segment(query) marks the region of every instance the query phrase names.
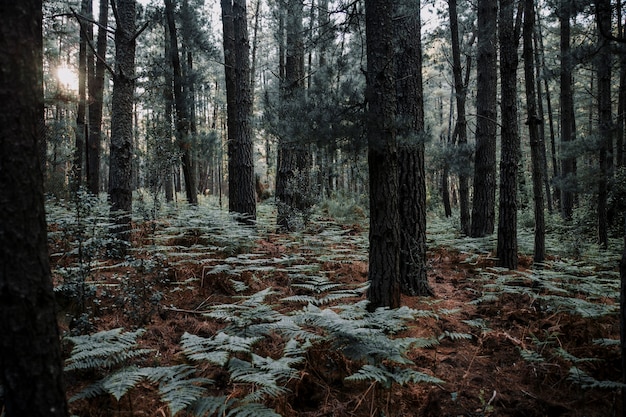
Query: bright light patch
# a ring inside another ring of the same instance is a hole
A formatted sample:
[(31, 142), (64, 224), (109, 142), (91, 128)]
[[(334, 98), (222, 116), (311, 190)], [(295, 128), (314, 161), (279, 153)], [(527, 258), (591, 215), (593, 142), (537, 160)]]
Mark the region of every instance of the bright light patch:
[(64, 88), (76, 91), (78, 90), (78, 76), (74, 70), (66, 66), (57, 67), (56, 72), (57, 79)]

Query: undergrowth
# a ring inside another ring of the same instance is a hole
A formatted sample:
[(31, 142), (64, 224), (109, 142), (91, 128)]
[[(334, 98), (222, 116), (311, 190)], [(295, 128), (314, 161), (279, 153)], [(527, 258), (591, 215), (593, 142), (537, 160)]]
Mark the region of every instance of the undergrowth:
[[(93, 209), (93, 215), (80, 214), (86, 227), (76, 229), (77, 217), (66, 207), (49, 209), (56, 262), (57, 292), (70, 282), (66, 270), (84, 262), (77, 282), (92, 291), (80, 293), (89, 314), (104, 313), (109, 309), (123, 309), (130, 330), (109, 329), (89, 335), (95, 317), (87, 319), (91, 325), (77, 328), (64, 338), (72, 348), (65, 369), (77, 379), (92, 382), (73, 396), (71, 401), (107, 396), (118, 403), (123, 397), (132, 401), (134, 391), (151, 390), (173, 415), (184, 412), (194, 416), (278, 416), (289, 412), (301, 398), (302, 385), (310, 384), (313, 375), (327, 385), (360, 392), (355, 409), (364, 405), (366, 396), (384, 415), (394, 415), (388, 403), (388, 394), (408, 384), (446, 385), (425, 364), (415, 360), (420, 350), (437, 351), (439, 344), (479, 343), (493, 331), (494, 316), (437, 308), (437, 300), (425, 304), (430, 308), (367, 311), (365, 297), (367, 286), (364, 279), (342, 276), (342, 265), (367, 264), (367, 232), (350, 214), (343, 225), (328, 220), (329, 210), (313, 216), (306, 230), (286, 236), (272, 233), (274, 206), (261, 204), (256, 226), (244, 226), (223, 211), (204, 202), (196, 207), (145, 204), (156, 209), (134, 218), (133, 247), (124, 260), (105, 261), (107, 213)], [(588, 322), (615, 319), (618, 307), (619, 279), (614, 265), (617, 251), (603, 252), (590, 245), (576, 247), (576, 241), (549, 236), (548, 247), (555, 253), (542, 265), (513, 272), (493, 267), (494, 237), (475, 239), (460, 236), (452, 221), (429, 218), (429, 248), (449, 247), (474, 274), (466, 285), (475, 298), (469, 306), (495, 315), (509, 299), (523, 305), (533, 321), (564, 315), (577, 317)], [(552, 367), (564, 367), (568, 384), (586, 389), (621, 389), (620, 383), (600, 378), (597, 371), (618, 341), (605, 337), (599, 329), (591, 340), (601, 356), (581, 356), (569, 346), (559, 328), (538, 331), (528, 323), (527, 337), (517, 345), (518, 356), (536, 373), (547, 372)], [(170, 313), (191, 314), (217, 326), (208, 333), (185, 329), (177, 342), (178, 362), (162, 365), (158, 352), (146, 348), (142, 340), (143, 330), (156, 316)], [(165, 304), (172, 293), (209, 292), (207, 300), (191, 308)], [(405, 337), (406, 330), (428, 319), (442, 324), (428, 337)], [(444, 326), (448, 316), (460, 315), (472, 333)], [(532, 247), (532, 232), (520, 230), (520, 249), (528, 253)], [(493, 408), (492, 399), (486, 401), (482, 411)], [(224, 295), (214, 300), (210, 291)]]

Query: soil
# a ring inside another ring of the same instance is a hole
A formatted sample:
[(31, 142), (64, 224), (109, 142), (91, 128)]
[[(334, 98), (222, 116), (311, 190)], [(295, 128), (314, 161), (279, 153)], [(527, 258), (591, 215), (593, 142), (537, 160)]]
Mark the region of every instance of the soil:
[[(478, 270), (493, 266), (493, 254), (474, 254), (471, 262), (466, 262), (468, 256), (448, 248), (431, 247), (428, 253), (430, 281), (435, 297), (402, 297), (402, 304), (418, 310), (449, 310), (451, 314), (419, 318), (409, 324), (398, 337), (426, 337), (437, 335), (472, 334), (471, 338), (443, 337), (436, 346), (409, 350), (408, 356), (414, 363), (413, 368), (446, 381), (440, 384), (409, 384), (386, 390), (374, 384), (346, 382), (344, 378), (359, 367), (336, 352), (320, 346), (310, 350), (307, 363), (301, 366), (299, 380), (289, 381), (290, 393), (265, 403), (284, 416), (320, 417), (325, 416), (508, 416), (512, 417), (569, 416), (620, 416), (622, 404), (619, 389), (582, 388), (569, 378), (570, 363), (549, 353), (559, 346), (579, 358), (594, 357), (602, 360), (577, 364), (597, 380), (620, 381), (621, 367), (618, 347), (594, 345), (594, 339), (605, 338), (619, 339), (619, 317), (585, 318), (547, 309), (521, 294), (504, 295), (494, 300), (473, 304), (484, 288), (476, 278)], [(173, 238), (168, 242), (174, 254), (157, 257), (149, 250), (150, 224), (134, 228), (134, 263), (102, 258), (87, 280), (98, 290), (84, 303), (60, 302), (59, 323), (64, 334), (90, 332), (121, 327), (128, 330), (145, 328), (140, 345), (157, 351), (159, 366), (188, 362), (181, 354), (180, 339), (184, 332), (207, 337), (215, 334), (225, 324), (200, 314), (212, 305), (237, 302), (239, 294), (227, 272), (209, 274), (213, 267), (232, 255), (213, 250), (205, 253), (194, 234)], [(327, 253), (355, 253), (351, 261), (320, 260), (319, 254), (298, 244), (295, 237), (270, 233), (259, 238), (252, 247), (243, 249), (270, 263), (291, 255), (303, 257), (303, 261), (320, 263), (331, 279), (344, 284), (358, 284), (367, 281), (366, 253), (353, 237), (363, 236), (363, 231), (356, 226), (341, 226), (347, 239), (339, 248), (327, 247)], [(103, 396), (71, 403), (72, 414), (83, 417), (116, 416), (168, 416), (169, 412), (148, 384), (142, 384), (119, 401)], [(296, 293), (286, 272), (243, 271), (235, 278), (249, 287), (243, 294), (251, 294), (271, 286), (277, 293), (270, 300), (284, 313), (295, 306), (282, 304), (279, 299)], [(217, 382), (210, 388), (216, 393), (236, 396), (242, 387), (230, 383), (228, 373), (216, 367), (206, 366), (197, 372)], [(97, 375), (86, 373), (68, 373), (66, 382), (69, 397), (94, 380)], [(262, 347), (264, 356), (281, 355), (281, 341), (268, 339)], [(67, 255), (52, 257), (53, 269), (72, 264), (76, 259)], [(520, 351), (543, 352), (548, 360), (535, 362), (523, 359)], [(485, 320), (483, 329), (467, 323), (477, 319)], [(519, 262), (529, 268), (531, 260), (523, 257)], [(184, 257), (185, 251), (197, 253), (192, 259)], [(72, 345), (65, 343), (65, 352), (68, 356)], [(315, 229), (309, 236), (313, 240), (320, 231)], [(53, 248), (51, 253), (61, 253), (63, 248)], [(156, 266), (148, 262), (158, 258)]]

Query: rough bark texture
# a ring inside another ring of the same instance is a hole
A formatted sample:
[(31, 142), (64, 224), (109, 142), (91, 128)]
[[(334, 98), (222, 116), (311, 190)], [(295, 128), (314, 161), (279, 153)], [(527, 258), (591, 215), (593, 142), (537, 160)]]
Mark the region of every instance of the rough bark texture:
[(478, 0), (478, 38), (477, 61), (477, 89), (476, 100), (477, 116), (476, 135), (475, 168), (473, 190), (474, 200), (473, 202), (471, 228), (470, 232), (472, 237), (481, 237), (493, 233), (495, 222), (496, 161), (496, 149), (497, 105), (496, 101), (497, 85), (497, 69), (496, 65), (497, 55), (496, 27), (497, 13), (497, 0)]
[[(565, 143), (575, 140), (573, 101), (572, 76), (573, 58), (570, 49), (570, 39), (571, 35), (570, 20), (572, 12), (571, 0), (561, 0), (559, 15), (561, 32), (560, 37), (561, 64), (560, 69), (560, 95), (561, 117), (561, 141)], [(574, 179), (576, 172), (576, 157), (571, 155), (563, 155), (561, 161), (562, 168), (561, 189), (561, 206), (563, 219), (571, 220), (573, 212), (575, 193), (574, 195), (575, 183)]]
[(278, 208), (277, 225), (280, 230), (291, 231), (297, 228), (301, 223), (306, 222), (307, 212), (311, 205), (311, 200), (309, 178), (310, 173), (311, 155), (308, 144), (304, 143), (304, 139), (298, 126), (307, 120), (298, 120), (292, 116), (298, 112), (289, 110), (297, 108), (304, 99), (304, 51), (302, 18), (303, 14), (303, 4), (301, 0), (287, 0), (287, 6), (285, 19), (286, 41), (285, 70), (281, 109), (282, 115), (282, 131), (279, 137), (276, 185), (276, 196)]
[(516, 270), (518, 264), (517, 223), (517, 185), (518, 163), (520, 147), (517, 118), (517, 99), (518, 35), (515, 28), (514, 7), (514, 0), (500, 0), (499, 27), (500, 53), (501, 97), (501, 112), (502, 116), (501, 135), (502, 149), (501, 154), (500, 173), (499, 213), (497, 245), (498, 266)]
[(611, 0), (597, 0), (596, 5), (596, 17), (598, 28), (599, 50), (596, 60), (596, 68), (598, 79), (598, 87), (597, 98), (598, 102), (599, 152), (598, 158), (599, 164), (598, 193), (598, 236), (599, 244), (604, 248), (608, 248), (608, 219), (607, 206), (609, 178), (612, 174), (613, 167), (612, 158), (612, 149), (613, 145), (612, 134), (613, 130), (612, 121), (611, 86), (611, 74), (612, 56), (609, 42), (602, 34), (611, 33)]
[(427, 281), (426, 264), (426, 194), (424, 156), (424, 116), (422, 74), (420, 0), (403, 0), (396, 3), (394, 26), (396, 58), (395, 62), (398, 133), (399, 204), (400, 236), (400, 275), (401, 291), (408, 295), (434, 295)]
[(42, 0), (3, 2), (0, 8), (0, 216), (0, 345), (0, 383), (4, 390), (4, 412), (7, 417), (43, 417), (68, 416), (68, 411), (62, 381), (62, 362), (48, 255), (44, 206), (43, 179), (39, 156), (39, 143), (43, 140), (44, 122), (42, 35)]
[[(457, 4), (456, 0), (448, 0), (450, 19), (450, 26), (453, 62), (453, 71), (455, 95), (457, 108), (457, 120), (454, 129), (454, 140), (458, 145), (461, 152), (465, 152), (467, 145), (467, 128), (466, 111), (467, 79), (464, 83), (462, 71), (460, 46), (458, 22)], [(459, 175), (459, 197), (461, 229), (462, 233), (466, 235), (470, 235), (470, 223), (469, 186), (469, 179), (466, 172), (461, 171)], [(466, 70), (467, 77), (469, 75), (469, 66)]]
[[(531, 152), (532, 174), (534, 202), (535, 233), (534, 240), (534, 262), (540, 263), (545, 260), (545, 228), (543, 180), (545, 176), (543, 152), (545, 152), (545, 147), (539, 130), (542, 120), (538, 111), (535, 84), (535, 76), (533, 42), (533, 35), (535, 23), (534, 0), (524, 0), (524, 9), (523, 48), (526, 99), (527, 107), (527, 118), (526, 123), (528, 127)], [(549, 195), (550, 191), (548, 187), (545, 192)]]
[(226, 88), (235, 90), (227, 93), (228, 143), (229, 207), (230, 212), (240, 213), (248, 221), (254, 221), (256, 217), (256, 200), (255, 195), (252, 132), (251, 120), (252, 116), (252, 97), (250, 81), (250, 72), (249, 47), (245, 0), (236, 0), (230, 5), (230, 0), (222, 1), (222, 9), (224, 33), (233, 38), (227, 40), (224, 36), (224, 54), (228, 57), (225, 69), (227, 76)]
[(100, 150), (102, 138), (103, 90), (104, 92), (105, 63), (107, 47), (107, 33), (105, 29), (108, 24), (108, 1), (100, 1), (99, 10), (99, 25), (96, 50), (97, 54), (95, 66), (95, 74), (89, 81), (89, 130), (86, 161), (87, 169), (87, 185), (90, 192), (94, 194), (98, 194), (100, 190)]
[(135, 63), (135, 0), (117, 0), (117, 11), (116, 15), (117, 25), (115, 33), (116, 61), (112, 99), (110, 163), (109, 176), (109, 194), (113, 221), (116, 225), (113, 229), (114, 234), (121, 240), (130, 241), (132, 201), (132, 166), (133, 144), (133, 114)]
[(175, 25), (174, 8), (172, 0), (166, 0), (165, 5), (166, 17), (169, 30), (170, 42), (170, 61), (173, 72), (173, 81), (175, 108), (176, 134), (178, 145), (182, 153), (182, 167), (185, 184), (185, 192), (189, 204), (195, 205), (198, 203), (196, 178), (193, 165), (191, 135), (191, 122), (186, 91), (183, 86), (183, 77), (180, 60), (176, 27)]
[(369, 258), (369, 275), (370, 287), (368, 296), (371, 310), (381, 307), (395, 308), (400, 306), (399, 261), (398, 178), (395, 121), (396, 104), (394, 74), (393, 29), (392, 22), (393, 2), (389, 0), (365, 0), (366, 16), (367, 76), (366, 98), (368, 103), (367, 114), (367, 125), (370, 211)]

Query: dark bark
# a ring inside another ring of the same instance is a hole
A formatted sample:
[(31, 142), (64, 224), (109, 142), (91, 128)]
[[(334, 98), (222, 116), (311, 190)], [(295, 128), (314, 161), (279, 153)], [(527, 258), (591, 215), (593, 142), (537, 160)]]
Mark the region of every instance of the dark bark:
[(44, 140), (43, 48), (42, 31), (42, 2), (38, 0), (4, 2), (0, 8), (0, 134), (0, 242), (0, 382), (4, 392), (4, 416), (9, 417), (66, 417), (68, 412), (62, 381), (62, 362), (48, 254), (44, 203), (43, 176), (39, 157), (40, 142)]
[[(537, 101), (535, 85), (535, 76), (533, 42), (533, 37), (535, 22), (534, 0), (524, 0), (524, 9), (523, 48), (526, 100), (527, 106), (527, 117), (526, 124), (528, 125), (531, 154), (534, 207), (535, 233), (534, 238), (534, 262), (539, 263), (545, 261), (545, 228), (543, 180), (545, 175), (544, 168), (544, 160), (542, 156), (542, 149), (546, 151), (539, 133), (539, 127), (542, 122), (537, 106)], [(545, 191), (550, 192), (549, 188)]]
[(367, 104), (366, 122), (368, 145), (369, 188), (370, 208), (369, 257), (369, 309), (373, 310), (379, 307), (398, 308), (400, 303), (399, 262), (398, 178), (397, 159), (397, 149), (395, 125), (396, 102), (394, 77), (393, 26), (392, 22), (393, 4), (392, 0), (365, 0), (367, 60), (367, 81), (366, 94)]
[(518, 130), (517, 87), (518, 49), (519, 39), (515, 21), (515, 0), (500, 0), (499, 25), (500, 55), (501, 95), (501, 133), (502, 141), (500, 169), (499, 217), (498, 224), (497, 247), (498, 266), (511, 269), (516, 269), (518, 265), (517, 220), (517, 190), (520, 143)]
[(478, 30), (476, 106), (477, 110), (475, 166), (473, 189), (474, 198), (472, 212), (471, 228), (470, 232), (472, 237), (482, 237), (493, 233), (495, 222), (496, 161), (496, 150), (497, 104), (496, 100), (497, 90), (497, 69), (496, 65), (497, 55), (496, 27), (497, 13), (497, 0), (478, 0)]
[(399, 207), (400, 235), (400, 278), (401, 291), (407, 295), (434, 295), (427, 281), (426, 255), (426, 192), (424, 158), (424, 119), (422, 73), (422, 59), (420, 5), (420, 0), (403, 0), (396, 3), (394, 22), (395, 64), (398, 134)]
[[(454, 84), (457, 112), (457, 117), (456, 124), (454, 128), (453, 140), (460, 150), (460, 152), (467, 153), (467, 131), (466, 108), (467, 87), (470, 68), (469, 67), (470, 60), (468, 57), (468, 64), (466, 70), (466, 78), (464, 82), (461, 61), (460, 42), (459, 37), (457, 3), (456, 0), (448, 0), (450, 19), (450, 25), (453, 61), (453, 70)], [(460, 210), (461, 232), (466, 235), (470, 235), (471, 220), (470, 215), (469, 192), (469, 177), (463, 168), (459, 175), (459, 190)]]
[[(621, 350), (622, 382), (626, 385), (626, 211), (623, 212), (624, 230), (624, 246), (619, 267), (620, 271), (620, 330)], [(622, 403), (626, 405), (626, 386), (621, 391)], [(623, 407), (622, 416), (626, 416), (626, 407)]]
[[(88, 76), (87, 72), (88, 34), (88, 22), (79, 17), (80, 32), (79, 37), (78, 72), (78, 101), (76, 121), (74, 158), (72, 170), (73, 192), (77, 191), (83, 183), (84, 170), (85, 150), (88, 137), (86, 118), (87, 100), (87, 86)], [(91, 8), (91, 0), (81, 0), (81, 15), (85, 16), (89, 15)]]
[[(559, 12), (559, 17), (561, 30), (560, 39), (561, 64), (560, 67), (560, 95), (561, 117), (561, 141), (566, 144), (575, 140), (574, 119), (572, 78), (573, 62), (573, 58), (570, 47), (571, 29), (570, 20), (572, 13), (572, 0), (561, 0)], [(562, 217), (566, 220), (571, 220), (574, 206), (575, 194), (576, 157), (570, 154), (562, 156), (561, 162), (562, 167), (561, 172), (561, 203)]]
[(100, 151), (102, 139), (102, 124), (104, 81), (106, 65), (104, 61), (106, 59), (107, 43), (107, 33), (106, 28), (108, 24), (108, 1), (100, 1), (99, 9), (97, 46), (96, 48), (97, 54), (94, 77), (90, 79), (89, 86), (89, 128), (86, 163), (87, 167), (87, 184), (90, 192), (97, 195), (100, 190)]
[(178, 46), (177, 31), (175, 24), (174, 8), (172, 0), (165, 0), (165, 9), (170, 39), (170, 62), (172, 67), (175, 110), (175, 129), (177, 142), (182, 154), (182, 167), (185, 186), (185, 192), (189, 204), (193, 205), (197, 205), (198, 201), (196, 176), (194, 171), (192, 154), (191, 117), (189, 113), (189, 103), (186, 90), (183, 85), (183, 77)]
[(116, 57), (116, 66), (113, 78), (114, 83), (112, 98), (110, 166), (109, 171), (109, 195), (112, 220), (115, 225), (111, 230), (118, 239), (130, 242), (132, 199), (132, 168), (133, 146), (133, 114), (135, 75), (135, 48), (136, 44), (135, 35), (135, 14), (136, 4), (134, 0), (111, 0), (111, 4), (115, 6), (116, 25), (115, 35)]
[[(165, 71), (164, 77), (166, 86), (163, 90), (165, 125), (164, 127), (167, 144), (171, 143), (172, 136), (174, 100), (173, 93), (173, 79), (171, 71)], [(173, 170), (179, 166), (170, 162), (165, 164), (164, 180), (164, 188), (166, 201), (171, 203), (174, 199), (174, 185)], [(166, 57), (170, 56), (171, 43), (168, 25), (165, 23), (164, 28), (165, 35), (164, 52)]]
[(229, 211), (242, 214), (247, 222), (253, 222), (256, 218), (256, 206), (253, 157), (252, 128), (251, 120), (252, 116), (252, 97), (250, 81), (250, 69), (246, 6), (245, 0), (222, 0), (222, 14), (224, 33), (224, 53), (227, 57), (225, 69), (226, 73), (228, 133), (228, 158), (229, 198)]
[(282, 91), (281, 117), (283, 129), (279, 136), (277, 172), (276, 179), (276, 197), (278, 206), (277, 225), (280, 230), (291, 231), (295, 229), (298, 224), (307, 222), (308, 211), (312, 204), (309, 180), (311, 159), (311, 155), (309, 147), (301, 133), (306, 129), (300, 127), (307, 120), (300, 120), (293, 115), (298, 113), (297, 109), (304, 101), (304, 46), (302, 17), (303, 19), (303, 5), (301, 0), (288, 0), (285, 19), (286, 41), (285, 68), (285, 76)]
[(612, 55), (609, 42), (601, 33), (611, 33), (611, 0), (596, 0), (596, 17), (598, 28), (599, 49), (596, 59), (596, 68), (598, 80), (598, 91), (597, 95), (598, 105), (599, 140), (599, 153), (598, 204), (598, 235), (599, 243), (605, 250), (608, 246), (608, 213), (607, 204), (609, 179), (612, 175), (612, 135), (613, 131), (612, 120), (611, 87), (611, 75)]

